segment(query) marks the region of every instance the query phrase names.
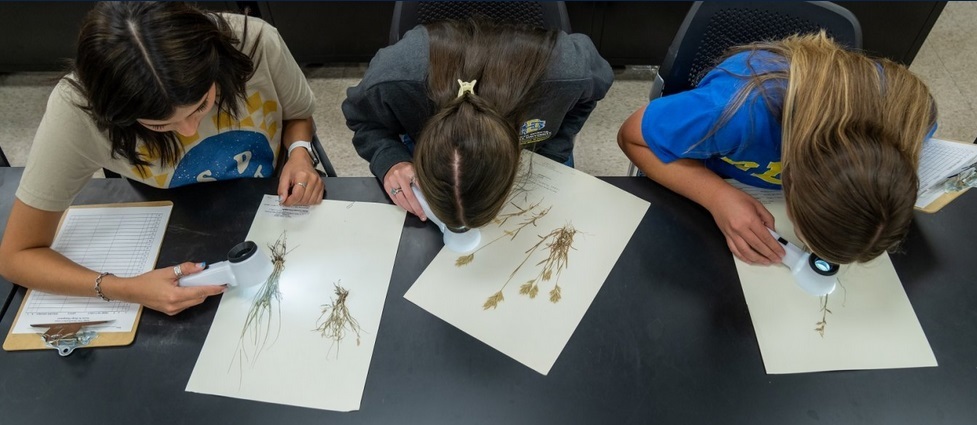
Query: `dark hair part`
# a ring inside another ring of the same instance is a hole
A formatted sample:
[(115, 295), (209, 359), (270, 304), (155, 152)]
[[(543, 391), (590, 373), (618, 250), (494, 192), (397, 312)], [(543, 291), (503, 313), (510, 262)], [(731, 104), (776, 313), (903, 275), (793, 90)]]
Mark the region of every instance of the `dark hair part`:
[[(216, 105), (221, 115), (237, 116), (238, 101), (246, 98), (246, 83), (254, 73), (253, 50), (247, 55), (234, 47), (243, 44), (248, 29), (245, 22), (244, 35), (239, 41), (231, 27), (220, 15), (205, 13), (183, 2), (100, 2), (85, 18), (79, 35), (77, 55), (70, 68), (75, 77), (67, 80), (87, 99), (87, 104), (79, 106), (86, 110), (100, 130), (108, 133), (113, 157), (121, 156), (134, 165), (146, 166), (158, 158), (163, 164), (175, 165), (183, 150), (174, 132), (156, 132), (141, 126), (136, 119), (166, 120), (173, 115), (176, 108), (197, 104), (215, 84), (217, 88)], [(146, 152), (140, 153), (138, 139), (144, 141)]]
[[(494, 219), (504, 204), (515, 180), (521, 151), (518, 128), (526, 118), (526, 108), (538, 98), (538, 83), (547, 70), (559, 31), (492, 23), (484, 20), (462, 21), (445, 21), (426, 25), (430, 40), (430, 59), (428, 79), (429, 96), (438, 109), (420, 133), (414, 156), (416, 177), (433, 213), (451, 229), (479, 228)], [(459, 80), (467, 82), (477, 80), (473, 93), (466, 93), (459, 97)]]

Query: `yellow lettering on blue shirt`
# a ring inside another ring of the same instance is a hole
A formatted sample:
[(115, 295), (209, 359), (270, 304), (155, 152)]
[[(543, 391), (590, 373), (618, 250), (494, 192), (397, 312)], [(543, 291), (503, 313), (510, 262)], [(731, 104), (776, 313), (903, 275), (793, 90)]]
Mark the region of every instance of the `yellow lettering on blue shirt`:
[[(780, 160), (774, 162), (769, 162), (765, 170), (761, 173), (751, 173), (751, 175), (768, 183), (775, 185), (782, 185), (780, 177), (782, 169)], [(759, 168), (759, 164), (751, 161), (737, 161), (724, 157), (720, 158), (725, 162), (726, 162), (742, 171), (747, 172)]]
[(781, 185), (780, 172), (781, 174), (781, 164), (780, 160), (775, 162), (769, 162), (767, 166), (767, 170), (762, 174), (758, 174), (754, 173), (753, 176), (758, 178), (771, 184), (777, 185)]
[(734, 166), (742, 171), (748, 171), (756, 168), (760, 165), (758, 163), (749, 161), (737, 161), (730, 159), (726, 157), (722, 157), (721, 159), (726, 162)]

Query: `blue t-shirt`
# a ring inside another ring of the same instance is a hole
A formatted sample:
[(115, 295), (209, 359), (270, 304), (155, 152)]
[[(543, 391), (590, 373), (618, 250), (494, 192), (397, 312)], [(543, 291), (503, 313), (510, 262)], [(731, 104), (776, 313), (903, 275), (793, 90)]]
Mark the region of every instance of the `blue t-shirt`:
[[(769, 81), (763, 84), (766, 100), (757, 89), (752, 90), (743, 104), (724, 125), (703, 141), (719, 120), (729, 103), (749, 81), (751, 75), (787, 70), (789, 65), (783, 57), (767, 51), (741, 52), (728, 58), (707, 74), (695, 89), (656, 99), (650, 102), (642, 119), (642, 135), (649, 148), (666, 164), (682, 158), (702, 160), (706, 167), (724, 178), (732, 178), (752, 186), (775, 189), (781, 189), (781, 153), (782, 139), (780, 117), (786, 85), (784, 80)], [(938, 128), (935, 123), (925, 138), (930, 139)], [(877, 69), (882, 72), (881, 64)]]
[(780, 111), (787, 82), (782, 80), (765, 82), (763, 87), (767, 97), (766, 101), (756, 89), (750, 92), (745, 102), (722, 127), (705, 139), (722, 115), (729, 103), (748, 82), (750, 76), (787, 69), (789, 65), (781, 56), (765, 51), (739, 53), (726, 59), (704, 77), (695, 89), (656, 99), (650, 102), (642, 118), (641, 131), (647, 146), (666, 164), (682, 158), (702, 160), (707, 168), (724, 178), (732, 178), (752, 186), (777, 189), (781, 188), (781, 136)]

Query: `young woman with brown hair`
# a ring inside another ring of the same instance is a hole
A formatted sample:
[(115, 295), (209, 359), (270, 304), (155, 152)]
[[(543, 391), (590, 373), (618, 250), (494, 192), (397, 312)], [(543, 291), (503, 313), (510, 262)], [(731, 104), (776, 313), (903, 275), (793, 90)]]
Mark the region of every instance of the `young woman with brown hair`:
[(836, 263), (866, 262), (897, 246), (909, 228), (918, 186), (917, 167), (922, 144), (935, 128), (936, 108), (926, 86), (902, 65), (845, 50), (823, 34), (796, 36), (777, 42), (759, 43), (735, 48), (692, 90), (654, 100), (627, 119), (619, 132), (619, 144), (632, 162), (651, 178), (708, 209), (725, 236), (731, 252), (748, 263), (769, 264), (779, 262), (785, 251), (765, 229), (774, 227), (773, 217), (758, 201), (722, 180), (729, 177), (754, 186), (782, 189), (798, 236), (820, 257)]
[(97, 4), (86, 17), (80, 31), (77, 56), (70, 71), (53, 90), (32, 147), (0, 247), (0, 273), (10, 281), (47, 292), (132, 301), (172, 315), (224, 290), (222, 286), (177, 287), (178, 277), (203, 270), (200, 265), (189, 262), (125, 278), (86, 269), (50, 249), (62, 213), (96, 170), (104, 168), (151, 186), (166, 188), (208, 181), (273, 175), (277, 160), (290, 151), (279, 176), (279, 195), (287, 205), (320, 203), (324, 189), (307, 146), (313, 134), (314, 97), (304, 76), (275, 29), (258, 19), (241, 15), (205, 13), (180, 2), (109, 2)]
[(398, 44), (379, 51), (359, 85), (348, 90), (348, 97), (342, 107), (349, 127), (355, 132), (353, 143), (396, 204), (425, 220), (424, 214), (409, 186), (417, 183), (433, 211), (450, 229), (461, 230), (483, 226), (497, 215), (513, 185), (522, 148), (528, 148), (563, 164), (571, 159), (574, 138), (597, 103), (605, 95), (613, 79), (612, 71), (586, 36), (550, 30), (523, 28), (481, 21), (458, 22), (446, 21), (418, 27), (408, 32)]

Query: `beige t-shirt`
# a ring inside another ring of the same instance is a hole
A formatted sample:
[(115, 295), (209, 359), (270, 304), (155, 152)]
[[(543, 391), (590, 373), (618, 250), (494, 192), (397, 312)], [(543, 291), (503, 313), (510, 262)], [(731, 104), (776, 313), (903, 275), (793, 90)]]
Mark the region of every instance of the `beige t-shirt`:
[(86, 102), (64, 79), (56, 86), (49, 98), (46, 111), (35, 136), (26, 168), (15, 196), (24, 203), (38, 209), (50, 211), (64, 211), (97, 169), (105, 168), (154, 187), (166, 188), (195, 183), (249, 177), (267, 177), (272, 175), (280, 151), (283, 120), (309, 118), (315, 110), (315, 100), (307, 81), (276, 29), (262, 20), (241, 15), (223, 15), (240, 37), (246, 18), (248, 35), (241, 51), (249, 53), (257, 40), (258, 44), (253, 57), (256, 72), (246, 85), (247, 101), (239, 105), (237, 120), (226, 116), (220, 118), (221, 129), (217, 128), (218, 111), (215, 106), (201, 122), (196, 134), (187, 138), (174, 132), (183, 145), (184, 153), (175, 167), (162, 166), (158, 160), (148, 159), (152, 166), (145, 167), (142, 174), (124, 158), (113, 158), (107, 133), (99, 131), (91, 117), (77, 106)]

